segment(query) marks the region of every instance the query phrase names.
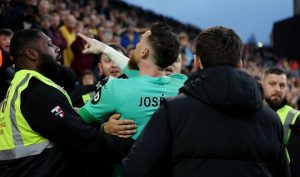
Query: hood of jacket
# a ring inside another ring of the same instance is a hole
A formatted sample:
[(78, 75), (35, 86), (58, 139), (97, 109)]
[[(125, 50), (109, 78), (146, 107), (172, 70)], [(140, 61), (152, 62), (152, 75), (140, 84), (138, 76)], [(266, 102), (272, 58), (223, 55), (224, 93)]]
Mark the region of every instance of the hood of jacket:
[(184, 86), (180, 90), (180, 92), (193, 97), (207, 105), (222, 112), (230, 114), (243, 114), (252, 113), (258, 111), (262, 107), (263, 103), (263, 99), (261, 93), (259, 89), (256, 81), (248, 74), (236, 68), (229, 66), (224, 65), (222, 66), (218, 66), (206, 68), (196, 73), (189, 77)]

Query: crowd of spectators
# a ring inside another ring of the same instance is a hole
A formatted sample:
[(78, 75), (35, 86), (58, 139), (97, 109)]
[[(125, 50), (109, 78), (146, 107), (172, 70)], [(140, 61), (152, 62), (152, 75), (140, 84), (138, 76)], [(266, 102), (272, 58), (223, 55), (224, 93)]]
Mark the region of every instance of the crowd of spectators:
[(262, 48), (252, 44), (253, 45), (245, 45), (244, 49), (243, 64), (243, 70), (253, 76), (257, 81), (261, 81), (262, 76), (264, 71), (268, 68), (273, 67), (279, 68), (287, 71), (288, 75), (288, 92), (286, 97), (288, 104), (297, 109), (300, 109), (300, 84), (299, 65), (298, 60), (294, 59), (289, 59), (285, 57), (281, 57), (274, 55), (274, 51), (270, 48)]
[[(77, 84), (80, 84), (79, 80), (87, 70), (93, 71), (97, 79), (101, 73), (98, 68), (99, 56), (91, 55), (83, 55), (81, 52), (84, 46), (84, 42), (76, 34), (79, 32), (99, 40), (105, 43), (111, 43), (122, 46), (126, 50), (126, 54), (129, 58), (139, 39), (139, 35), (144, 32), (151, 23), (157, 21), (164, 21), (171, 25), (177, 33), (182, 46), (182, 51), (181, 55), (182, 61), (182, 73), (188, 74), (192, 71), (193, 57), (194, 50), (192, 46), (193, 40), (201, 30), (193, 25), (185, 24), (171, 18), (166, 17), (119, 0), (38, 0), (2, 0), (0, 3), (0, 29), (10, 29), (14, 32), (23, 29), (33, 28), (41, 30), (52, 39), (53, 43), (59, 47), (62, 55), (61, 63), (66, 66), (68, 75), (74, 74), (77, 79)], [(287, 95), (288, 103), (296, 108), (300, 109), (300, 85), (298, 61), (274, 56), (272, 50), (265, 48), (260, 48), (253, 45), (245, 45), (243, 60), (243, 69), (259, 81), (265, 68), (272, 66), (276, 66), (289, 72), (288, 84), (289, 82), (289, 92)], [(3, 63), (1, 67), (1, 73), (7, 72), (11, 73), (11, 63), (7, 64)], [(76, 86), (70, 86), (70, 93)], [(1, 77), (0, 80), (8, 80)], [(8, 52), (2, 49), (3, 53)], [(69, 78), (75, 78), (71, 75)], [(0, 98), (3, 99), (3, 93)], [(1, 55), (6, 56), (6, 54)]]

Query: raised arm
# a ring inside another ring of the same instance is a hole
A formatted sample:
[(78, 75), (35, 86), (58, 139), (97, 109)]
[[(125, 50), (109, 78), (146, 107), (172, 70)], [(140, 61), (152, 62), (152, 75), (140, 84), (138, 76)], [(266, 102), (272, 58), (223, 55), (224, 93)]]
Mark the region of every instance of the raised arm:
[(80, 33), (78, 33), (78, 36), (82, 38), (86, 43), (85, 48), (82, 52), (84, 54), (98, 54), (103, 53), (106, 55), (114, 62), (123, 70), (127, 65), (129, 60), (129, 58), (125, 56), (121, 53), (117, 51), (111, 47), (102, 42), (95, 39), (90, 38)]

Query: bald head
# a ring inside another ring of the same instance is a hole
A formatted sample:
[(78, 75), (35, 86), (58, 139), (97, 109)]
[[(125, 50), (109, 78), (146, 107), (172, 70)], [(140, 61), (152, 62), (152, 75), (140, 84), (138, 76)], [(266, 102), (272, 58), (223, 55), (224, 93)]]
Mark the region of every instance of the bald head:
[(67, 16), (64, 21), (65, 26), (69, 29), (75, 29), (77, 21), (75, 17), (72, 15), (67, 15)]

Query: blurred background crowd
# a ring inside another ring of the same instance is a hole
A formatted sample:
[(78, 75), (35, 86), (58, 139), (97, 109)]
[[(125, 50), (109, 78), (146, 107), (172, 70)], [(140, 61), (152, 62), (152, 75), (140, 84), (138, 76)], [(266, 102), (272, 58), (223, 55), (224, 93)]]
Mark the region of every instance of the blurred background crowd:
[[(83, 55), (81, 52), (84, 46), (84, 42), (76, 34), (81, 33), (99, 40), (105, 43), (121, 46), (121, 51), (130, 58), (141, 33), (145, 32), (150, 23), (158, 21), (164, 21), (173, 27), (178, 36), (182, 46), (181, 56), (182, 62), (181, 72), (188, 75), (192, 72), (194, 46), (193, 41), (201, 29), (193, 25), (180, 23), (179, 21), (166, 17), (119, 0), (11, 0), (0, 0), (0, 45), (1, 49), (0, 58), (0, 100), (3, 99), (12, 77), (14, 73), (13, 63), (9, 56), (9, 44), (12, 36), (17, 30), (33, 28), (41, 30), (52, 39), (53, 43), (59, 47), (62, 55), (60, 61), (66, 69), (65, 74), (66, 78), (61, 78), (61, 82), (64, 82), (65, 88), (69, 93), (73, 93), (79, 85), (93, 84), (102, 77), (105, 71), (100, 61), (101, 56), (93, 55)], [(289, 91), (287, 95), (287, 102), (296, 109), (300, 109), (300, 92), (299, 63), (295, 58), (279, 57), (274, 54), (273, 48), (259, 46), (255, 40), (245, 42), (243, 61), (243, 69), (259, 81), (260, 81), (264, 69), (274, 66), (284, 69), (288, 72), (288, 81)]]

